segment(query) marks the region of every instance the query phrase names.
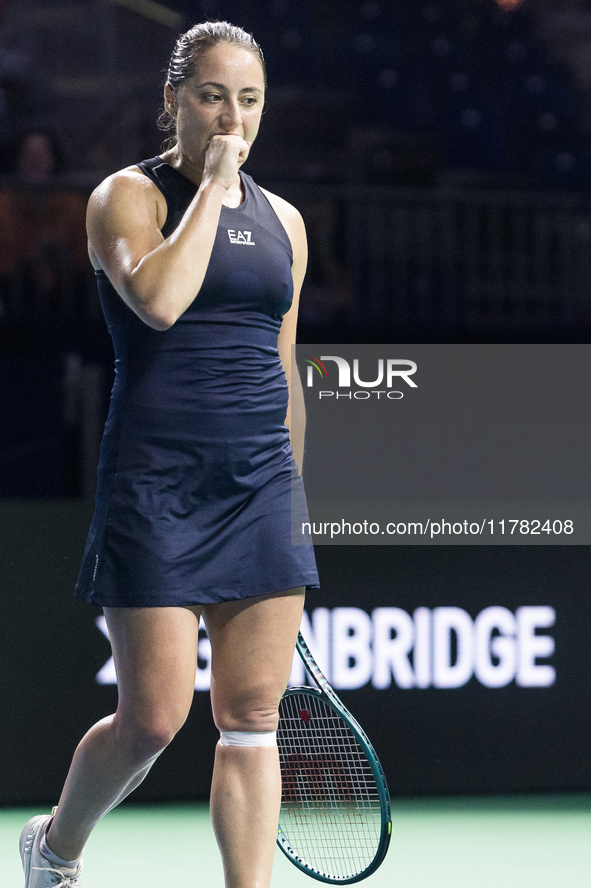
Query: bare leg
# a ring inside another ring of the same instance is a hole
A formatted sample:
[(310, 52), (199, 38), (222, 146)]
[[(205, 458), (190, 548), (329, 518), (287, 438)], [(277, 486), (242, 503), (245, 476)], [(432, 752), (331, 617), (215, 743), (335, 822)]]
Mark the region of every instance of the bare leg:
[(117, 672), (119, 700), (116, 714), (103, 719), (86, 734), (76, 751), (46, 840), (52, 851), (67, 860), (78, 859), (95, 824), (140, 784), (153, 763), (186, 719), (193, 698), (197, 652), (199, 609), (172, 608), (127, 608), (105, 609)]
[(211, 816), (215, 834), (223, 858), (226, 888), (266, 888), (270, 885), (279, 817), (281, 789), (277, 748), (247, 748), (217, 745), (211, 794)]
[[(221, 731), (265, 732), (276, 730), (278, 718), (277, 707), (290, 675), (295, 643), (301, 619), (304, 597), (302, 588), (278, 595), (204, 607), (204, 614), (212, 647), (212, 705), (216, 724)], [(226, 888), (267, 888), (270, 884), (279, 815), (281, 787), (277, 748), (221, 746), (217, 744), (211, 794), (211, 817), (224, 865)]]

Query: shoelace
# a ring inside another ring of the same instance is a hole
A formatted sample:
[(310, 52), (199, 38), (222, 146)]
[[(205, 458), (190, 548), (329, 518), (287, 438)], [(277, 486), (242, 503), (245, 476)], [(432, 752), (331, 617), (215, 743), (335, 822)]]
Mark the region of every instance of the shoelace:
[(46, 867), (33, 867), (31, 869), (54, 873), (60, 877), (60, 881), (54, 882), (55, 888), (80, 888), (80, 872), (75, 873), (70, 876), (66, 876), (62, 870), (50, 866)]

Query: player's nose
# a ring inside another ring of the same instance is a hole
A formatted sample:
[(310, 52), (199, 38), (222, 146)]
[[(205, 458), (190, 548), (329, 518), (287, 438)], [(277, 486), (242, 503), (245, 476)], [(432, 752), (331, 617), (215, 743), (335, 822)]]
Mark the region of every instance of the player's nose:
[(224, 108), (221, 117), (222, 124), (227, 132), (231, 132), (235, 130), (240, 126), (242, 119), (240, 107), (238, 102), (233, 100), (229, 100), (224, 104)]

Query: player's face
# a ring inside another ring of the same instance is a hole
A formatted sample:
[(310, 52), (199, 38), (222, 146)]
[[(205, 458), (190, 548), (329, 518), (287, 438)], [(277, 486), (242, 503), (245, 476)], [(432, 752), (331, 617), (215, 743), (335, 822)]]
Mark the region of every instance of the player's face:
[(235, 134), (252, 143), (257, 135), (264, 103), (264, 75), (258, 58), (253, 52), (232, 44), (219, 44), (209, 49), (203, 56), (194, 75), (183, 84), (177, 94), (177, 131), (179, 147), (184, 155), (197, 165), (202, 165), (209, 140), (216, 134)]

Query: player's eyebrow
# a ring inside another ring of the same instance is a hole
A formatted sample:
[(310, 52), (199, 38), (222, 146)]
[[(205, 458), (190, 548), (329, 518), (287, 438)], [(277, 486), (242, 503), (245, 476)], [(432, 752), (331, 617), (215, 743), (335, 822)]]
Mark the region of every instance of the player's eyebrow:
[[(210, 86), (225, 91), (229, 88), (226, 85), (219, 83), (211, 81), (207, 81), (198, 85), (198, 89)], [(259, 88), (254, 86), (245, 87), (239, 91), (241, 92), (256, 92), (262, 94), (262, 90)]]

